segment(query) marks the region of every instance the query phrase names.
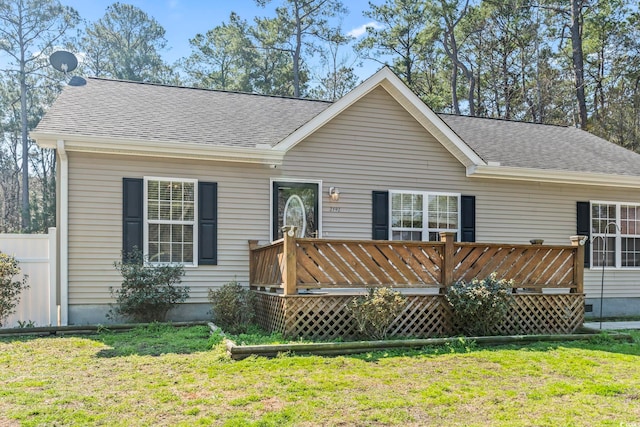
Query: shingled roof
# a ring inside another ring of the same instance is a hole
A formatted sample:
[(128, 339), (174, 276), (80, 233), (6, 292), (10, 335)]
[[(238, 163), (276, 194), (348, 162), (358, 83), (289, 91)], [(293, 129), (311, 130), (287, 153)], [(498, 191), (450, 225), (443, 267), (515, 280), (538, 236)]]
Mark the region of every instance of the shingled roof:
[(36, 133), (171, 142), (182, 142), (241, 147), (255, 147), (261, 144), (272, 146), (332, 104), (328, 102), (200, 89), (94, 78), (88, 78), (85, 85), (77, 86), (67, 85), (56, 101), (36, 128)]
[(500, 166), (567, 171), (640, 176), (640, 155), (587, 132), (573, 127), (549, 125), (503, 120), (442, 114), (438, 115), (458, 136), (487, 162), (497, 162)]
[[(101, 139), (108, 145), (109, 139), (139, 141), (199, 144), (240, 149), (274, 147), (288, 136), (297, 137), (294, 132), (317, 117), (329, 114), (332, 103), (320, 101), (160, 85), (134, 82), (88, 78), (83, 86), (67, 86), (33, 133), (41, 137), (80, 138), (84, 137)], [(491, 167), (501, 167), (553, 171), (640, 177), (640, 155), (577, 128), (443, 114), (438, 114), (439, 118), (458, 136), (478, 157)], [(383, 69), (376, 74), (378, 81), (391, 78), (396, 86), (403, 85), (396, 76)]]

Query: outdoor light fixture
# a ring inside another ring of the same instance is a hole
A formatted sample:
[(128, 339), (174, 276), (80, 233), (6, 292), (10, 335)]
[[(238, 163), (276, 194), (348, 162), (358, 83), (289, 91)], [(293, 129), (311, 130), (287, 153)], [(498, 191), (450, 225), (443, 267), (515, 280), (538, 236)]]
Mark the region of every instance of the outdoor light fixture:
[(328, 193), (331, 200), (332, 201), (336, 202), (339, 201), (340, 193), (339, 189), (336, 187), (330, 187)]

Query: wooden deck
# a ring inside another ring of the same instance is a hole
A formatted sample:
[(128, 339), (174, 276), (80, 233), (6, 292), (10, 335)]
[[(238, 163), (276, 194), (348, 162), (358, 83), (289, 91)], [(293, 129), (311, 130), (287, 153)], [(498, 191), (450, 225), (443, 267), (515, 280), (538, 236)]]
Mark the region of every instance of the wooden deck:
[(442, 233), (441, 242), (363, 241), (327, 239), (296, 239), (292, 233), (286, 232), (283, 239), (261, 247), (250, 241), (250, 287), (258, 292), (258, 320), (265, 329), (294, 337), (333, 339), (353, 336), (356, 332), (346, 309), (348, 303), (366, 288), (379, 287), (401, 288), (408, 296), (405, 310), (391, 327), (391, 335), (420, 337), (445, 336), (452, 332), (450, 308), (444, 296), (447, 287), (459, 280), (469, 281), (476, 277), (483, 278), (494, 272), (501, 278), (514, 280), (514, 298), (508, 320), (496, 330), (496, 334), (573, 333), (582, 323), (584, 316), (583, 273), (584, 247), (579, 245), (579, 236), (573, 236), (571, 245), (564, 246), (469, 243), (454, 243), (452, 233)]

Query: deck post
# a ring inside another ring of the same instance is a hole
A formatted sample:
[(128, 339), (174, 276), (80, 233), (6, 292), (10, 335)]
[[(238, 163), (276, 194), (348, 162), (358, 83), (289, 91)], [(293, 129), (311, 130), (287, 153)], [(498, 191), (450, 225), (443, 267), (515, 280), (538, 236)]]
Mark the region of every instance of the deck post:
[(251, 289), (254, 289), (255, 277), (256, 272), (255, 271), (256, 266), (255, 264), (254, 255), (253, 251), (258, 247), (258, 240), (248, 240), (249, 252), (249, 285)]
[(454, 254), (455, 256), (454, 242), (456, 233), (452, 232), (440, 232), (440, 239), (444, 244), (443, 261), (441, 275), (441, 284), (440, 293), (446, 293), (446, 288), (452, 284), (454, 280)]
[(297, 248), (295, 235), (296, 227), (294, 226), (285, 226), (282, 228), (283, 232), (283, 238), (284, 266), (282, 274), (283, 286), (283, 295), (293, 295), (297, 294), (297, 273), (296, 269), (297, 265), (296, 254)]
[(570, 236), (572, 246), (576, 247), (576, 251), (574, 255), (573, 276), (573, 280), (576, 287), (571, 289), (569, 293), (576, 293), (580, 294), (584, 293), (584, 266), (585, 248), (584, 244), (589, 236), (578, 235), (574, 236)]

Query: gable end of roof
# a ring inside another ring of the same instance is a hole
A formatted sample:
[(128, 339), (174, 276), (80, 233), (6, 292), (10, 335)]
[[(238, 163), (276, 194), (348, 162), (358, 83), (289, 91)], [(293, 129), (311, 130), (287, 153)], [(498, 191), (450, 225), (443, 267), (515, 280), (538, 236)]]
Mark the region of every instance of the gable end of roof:
[(354, 89), (274, 146), (275, 150), (286, 152), (312, 134), (352, 105), (378, 87), (382, 87), (413, 117), (429, 132), (461, 163), (466, 167), (486, 165), (485, 161), (468, 145), (435, 113), (428, 107), (387, 67), (384, 67)]

